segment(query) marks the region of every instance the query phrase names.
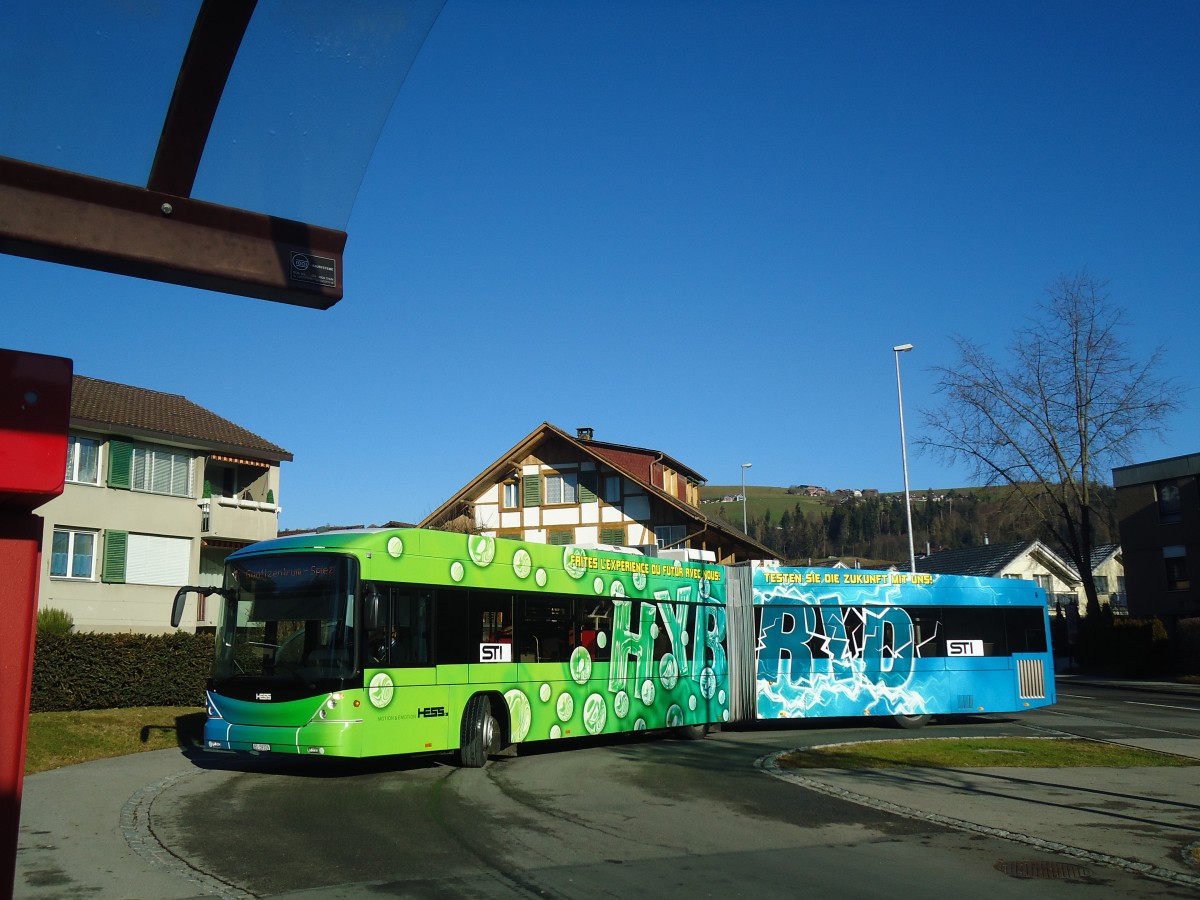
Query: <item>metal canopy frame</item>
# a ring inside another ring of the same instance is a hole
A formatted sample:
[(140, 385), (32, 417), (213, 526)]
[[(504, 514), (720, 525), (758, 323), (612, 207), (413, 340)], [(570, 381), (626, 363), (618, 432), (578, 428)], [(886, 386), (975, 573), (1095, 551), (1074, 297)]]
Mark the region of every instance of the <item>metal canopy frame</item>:
[(328, 309), (342, 298), (343, 256), (347, 235), (342, 231), (192, 199), (190, 194), (221, 97), (257, 0), (203, 0), (185, 53), (146, 187), (134, 186), (0, 156), (0, 252), (52, 262), (319, 309)]

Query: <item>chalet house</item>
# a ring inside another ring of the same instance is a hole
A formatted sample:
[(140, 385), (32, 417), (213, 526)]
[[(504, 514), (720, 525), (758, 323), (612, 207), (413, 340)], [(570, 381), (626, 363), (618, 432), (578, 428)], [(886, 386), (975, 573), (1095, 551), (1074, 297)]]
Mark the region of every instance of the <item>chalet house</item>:
[[(45, 522), (38, 608), (58, 608), (72, 615), (77, 631), (158, 633), (168, 631), (171, 600), (179, 585), (219, 585), (224, 559), (234, 548), (277, 536), (281, 462), (293, 460), (290, 452), (180, 396), (74, 375), (64, 492), (37, 510)], [(184, 619), (185, 628), (214, 627), (216, 607), (191, 601)]]
[(646, 552), (683, 551), (686, 557), (725, 563), (774, 558), (776, 554), (729, 524), (713, 520), (700, 511), (699, 489), (705, 478), (662, 451), (594, 440), (592, 429), (580, 428), (575, 436), (544, 422), (419, 523), (422, 527), (475, 529), (487, 535), (550, 544), (600, 544), (641, 548)]
[(1079, 614), (1084, 614), (1080, 577), (1074, 567), (1042, 542), (1034, 540), (942, 551), (918, 558), (916, 564), (918, 572), (1005, 578), (1018, 578), (1036, 581), (1046, 592), (1049, 607), (1067, 609), (1072, 601), (1079, 601)]

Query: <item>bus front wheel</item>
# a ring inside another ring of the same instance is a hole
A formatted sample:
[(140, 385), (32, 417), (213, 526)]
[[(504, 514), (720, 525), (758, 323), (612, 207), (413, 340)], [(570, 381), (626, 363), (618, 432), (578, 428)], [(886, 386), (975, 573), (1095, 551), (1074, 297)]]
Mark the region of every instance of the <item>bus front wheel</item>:
[(902, 715), (898, 714), (893, 716), (894, 721), (897, 726), (904, 729), (918, 729), (923, 727), (929, 722), (932, 717), (931, 715)]
[(460, 748), (458, 755), (460, 766), (470, 768), (479, 768), (486, 764), (489, 754), (496, 749), (498, 738), (498, 725), (492, 713), (489, 699), (483, 695), (474, 695), (465, 708), (461, 725)]

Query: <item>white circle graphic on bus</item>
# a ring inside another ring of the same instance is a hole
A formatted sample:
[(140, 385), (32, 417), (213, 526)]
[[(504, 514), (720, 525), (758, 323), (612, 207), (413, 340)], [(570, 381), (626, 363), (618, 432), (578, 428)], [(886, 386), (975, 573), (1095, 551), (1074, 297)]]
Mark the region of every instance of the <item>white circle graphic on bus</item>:
[(697, 700), (695, 694), (689, 694), (688, 699), (689, 710), (695, 711), (697, 707)]
[(647, 723), (643, 718), (639, 718), (635, 721), (634, 728), (635, 731), (640, 731), (647, 730)]
[(452, 563), (450, 570), (450, 575), (453, 581), (458, 582), (463, 580), (465, 573), (465, 569), (463, 565), (459, 560)]
[(522, 580), (528, 577), (532, 570), (532, 560), (528, 550), (521, 548), (514, 553), (513, 562), (513, 570), (515, 575)]
[(630, 709), (630, 699), (627, 691), (621, 690), (614, 696), (614, 712), (617, 717), (623, 719), (626, 717)]
[(570, 719), (573, 713), (574, 699), (570, 694), (565, 692), (559, 695), (556, 705), (556, 713), (561, 721), (566, 722)]
[(583, 703), (583, 722), (586, 730), (593, 735), (599, 734), (604, 728), (607, 717), (607, 709), (603, 697), (597, 693), (592, 693)]
[(393, 536), (387, 542), (387, 553), (394, 558), (398, 558), (403, 554), (404, 546), (401, 538)]
[(538, 568), (535, 573), (535, 581), (539, 587), (545, 587), (547, 583), (547, 574), (544, 568)]
[(367, 692), (368, 698), (372, 705), (378, 709), (382, 709), (388, 706), (393, 699), (394, 689), (392, 680), (386, 672), (379, 672), (372, 677)]
[(635, 571), (632, 575), (632, 580), (634, 587), (640, 591), (645, 589), (647, 584), (647, 578), (646, 574), (640, 571)]
[(623, 583), (615, 579), (610, 586), (609, 594), (612, 597), (622, 598), (626, 596), (625, 588)]
[(554, 724), (550, 729), (549, 734), (550, 739), (558, 739), (562, 737), (562, 729), (558, 724)]
[(597, 594), (604, 594), (604, 583), (601, 577), (597, 576), (594, 580), (593, 585), (594, 592)]
[(552, 689), (550, 683), (543, 683), (539, 690), (539, 695), (542, 702), (547, 702), (551, 699), (552, 693)]
[(578, 684), (585, 684), (590, 679), (592, 667), (592, 659), (586, 648), (581, 646), (575, 648), (570, 657), (569, 665), (572, 677)]
[(655, 687), (652, 680), (648, 679), (641, 685), (640, 696), (642, 703), (649, 707), (653, 704), (655, 696)]
[(661, 684), (665, 690), (673, 690), (678, 682), (680, 673), (678, 664), (673, 654), (667, 652), (661, 659), (659, 668)]
[(680, 706), (676, 704), (672, 704), (668, 710), (666, 716), (666, 725), (669, 727), (677, 727), (684, 724), (684, 719), (682, 710)]
[(596, 635), (596, 644), (599, 649), (604, 649), (607, 645), (608, 640), (606, 632), (601, 632)]
[(569, 545), (564, 548), (563, 563), (563, 568), (572, 578), (577, 580), (583, 577), (586, 573), (586, 558), (584, 552), (574, 545)]
[(528, 699), (521, 690), (511, 689), (504, 696), (510, 710), (511, 726), (511, 737), (514, 742), (523, 741), (528, 735), (532, 720), (532, 710)]
[(492, 536), (480, 535), (468, 537), (468, 551), (472, 562), (481, 567), (485, 567), (491, 564), (495, 555), (495, 540)]
[(712, 699), (716, 692), (717, 688), (717, 678), (714, 670), (710, 667), (705, 667), (700, 673), (698, 678), (701, 695), (706, 699)]

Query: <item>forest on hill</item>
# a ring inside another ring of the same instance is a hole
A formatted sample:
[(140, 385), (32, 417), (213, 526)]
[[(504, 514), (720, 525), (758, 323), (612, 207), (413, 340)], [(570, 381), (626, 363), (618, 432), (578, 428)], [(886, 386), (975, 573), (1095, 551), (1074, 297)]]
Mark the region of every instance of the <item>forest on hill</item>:
[[(777, 553), (786, 563), (805, 565), (833, 559), (856, 560), (863, 564), (904, 563), (908, 558), (908, 542), (903, 493), (871, 496), (833, 495), (817, 498), (788, 495), (786, 489), (746, 487), (747, 533)], [(917, 554), (1034, 539), (1056, 546), (1040, 518), (1007, 487), (918, 491), (911, 494), (914, 546)], [(1119, 542), (1115, 508), (1115, 492), (1111, 486), (1094, 485), (1096, 505), (1094, 544)], [(704, 503), (707, 514), (741, 529), (743, 509), (740, 501)]]

